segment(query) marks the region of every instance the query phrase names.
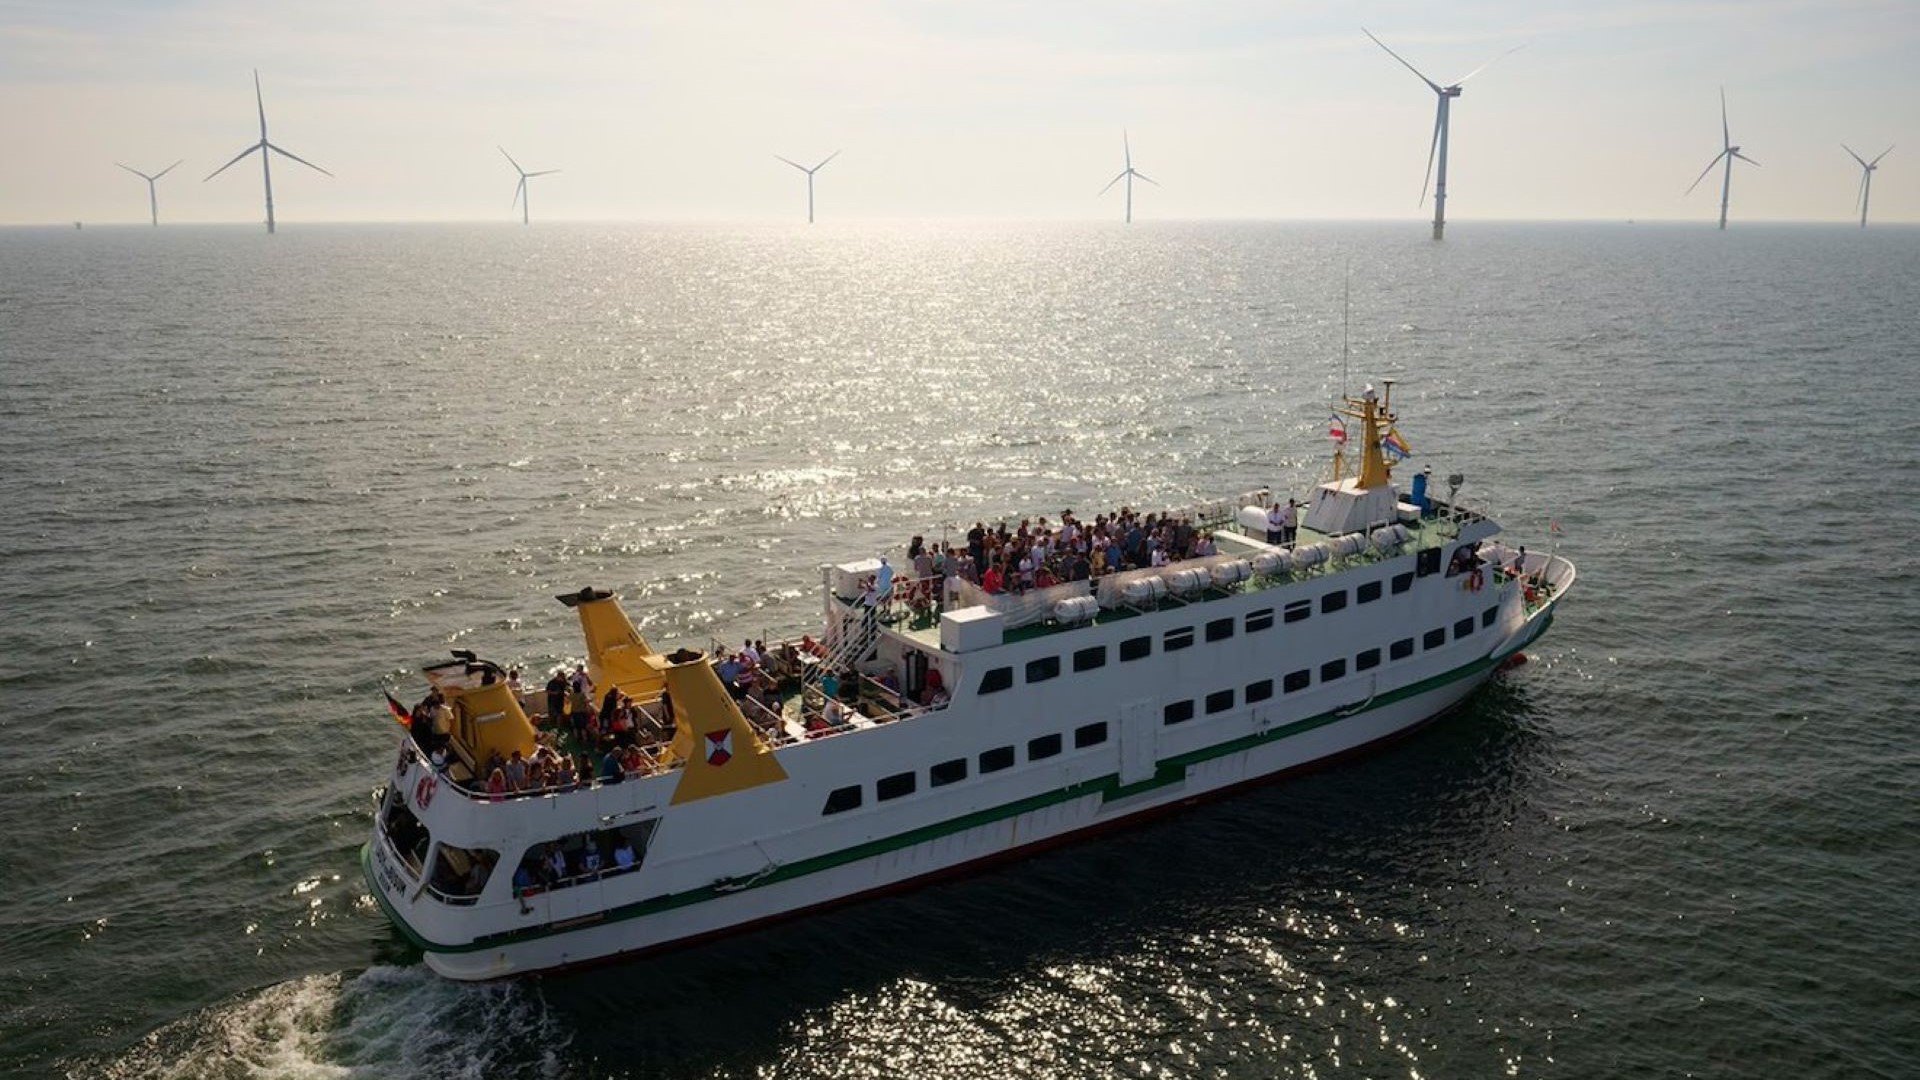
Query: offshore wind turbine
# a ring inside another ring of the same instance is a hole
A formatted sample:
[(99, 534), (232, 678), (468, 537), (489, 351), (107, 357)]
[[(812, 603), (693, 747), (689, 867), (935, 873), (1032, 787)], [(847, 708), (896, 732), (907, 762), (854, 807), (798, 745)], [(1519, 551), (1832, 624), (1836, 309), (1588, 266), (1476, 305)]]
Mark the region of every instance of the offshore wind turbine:
[(502, 147), (496, 146), (519, 174), (520, 179), (515, 192), (514, 199), (510, 206), (518, 203), (523, 212), (523, 226), (529, 224), (530, 208), (530, 186), (528, 182), (531, 178), (561, 172), (557, 169), (529, 172), (520, 167), (517, 162)]
[(1125, 197), (1125, 222), (1131, 224), (1131, 212), (1133, 179), (1137, 177), (1145, 182), (1159, 186), (1157, 182), (1137, 170), (1131, 165), (1130, 144), (1127, 132), (1123, 129), (1123, 149), (1125, 168), (1097, 194), (1103, 194), (1122, 179), (1126, 180)]
[(1861, 166), (1863, 171), (1861, 185), (1857, 199), (1860, 212), (1860, 227), (1864, 229), (1867, 223), (1867, 217), (1872, 173), (1877, 170), (1879, 161), (1892, 151), (1893, 145), (1870, 161), (1865, 160), (1843, 143), (1842, 148)]
[[(1509, 49), (1449, 85), (1443, 86), (1434, 82), (1362, 26), (1363, 33), (1425, 83), (1438, 96), (1437, 111), (1427, 168), (1423, 176), (1421, 203), (1425, 203), (1428, 178), (1433, 179), (1434, 211), (1432, 238), (1437, 241), (1443, 239), (1445, 222), (1446, 185), (1451, 101), (1461, 95), (1463, 84), (1502, 58), (1523, 47), (1525, 43)], [(1436, 150), (1438, 166), (1435, 172)]]
[(254, 152), (259, 151), (262, 159), (266, 214), (266, 229), (269, 234), (275, 233), (275, 222), (270, 167), (270, 151), (282, 155), (332, 178), (330, 172), (270, 142), (267, 133), (267, 125), (257, 69), (255, 69), (256, 99), (259, 113), (260, 137), (258, 142), (244, 150), (233, 159), (202, 180), (207, 181)]
[(1731, 143), (1724, 90), (1723, 86), (1720, 92), (1722, 109), (1723, 131), (1723, 150), (1712, 159), (1700, 175), (1687, 190), (1688, 195), (1709, 174), (1716, 164), (1724, 163), (1723, 187), (1718, 228), (1723, 231), (1726, 227), (1730, 189), (1731, 165), (1736, 158), (1759, 167), (1759, 163), (1743, 154), (1740, 147)]
[(805, 174), (807, 179), (807, 190), (808, 224), (814, 223), (814, 175), (842, 151), (838, 149), (814, 166), (810, 168), (776, 154), (777, 159), (799, 170)]
[(142, 178), (147, 182), (149, 187), (151, 224), (157, 228), (157, 197), (154, 186), (159, 179), (183, 162), (177, 161), (156, 173), (150, 175), (117, 162), (115, 164), (122, 169)]

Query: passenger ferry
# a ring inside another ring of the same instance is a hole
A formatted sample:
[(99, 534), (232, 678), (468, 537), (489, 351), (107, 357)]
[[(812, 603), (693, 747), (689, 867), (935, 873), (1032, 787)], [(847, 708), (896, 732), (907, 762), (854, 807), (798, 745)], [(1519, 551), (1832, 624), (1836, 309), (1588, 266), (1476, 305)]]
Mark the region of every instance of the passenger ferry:
[[(711, 651), (657, 651), (636, 630), (611, 592), (588, 588), (559, 598), (579, 615), (594, 695), (557, 711), (539, 689), (520, 693), (499, 666), (464, 652), (424, 672), (442, 705), (440, 734), (416, 726), (402, 741), (361, 860), (373, 897), (434, 970), (456, 980), (497, 979), (634, 955), (730, 932), (1061, 842), (1389, 740), (1454, 707), (1542, 635), (1576, 576), (1567, 558), (1502, 546), (1497, 524), (1457, 500), (1457, 475), (1443, 500), (1419, 475), (1404, 498), (1391, 473), (1404, 454), (1387, 385), (1340, 401), (1336, 434), (1360, 425), (1359, 471), (1346, 476), (1344, 450), (1336, 447), (1332, 477), (1311, 491), (1297, 529), (1273, 530), (1275, 499), (1266, 489), (1194, 510), (1212, 553), (1012, 592), (991, 592), (951, 575), (931, 589), (874, 559), (823, 568), (822, 636), (770, 647), (749, 694), (724, 684)], [(633, 701), (632, 747), (608, 759), (577, 714), (611, 688)], [(588, 752), (584, 774), (549, 769), (532, 789), (502, 788), (496, 765)]]

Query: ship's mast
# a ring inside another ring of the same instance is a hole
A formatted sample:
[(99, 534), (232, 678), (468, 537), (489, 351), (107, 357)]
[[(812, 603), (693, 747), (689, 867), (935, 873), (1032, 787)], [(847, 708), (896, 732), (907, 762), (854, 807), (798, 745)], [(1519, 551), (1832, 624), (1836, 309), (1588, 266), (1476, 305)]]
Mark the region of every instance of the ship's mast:
[[(1370, 490), (1391, 483), (1391, 472), (1381, 445), (1383, 431), (1390, 430), (1396, 418), (1390, 410), (1392, 381), (1387, 379), (1385, 400), (1369, 384), (1360, 397), (1344, 397), (1342, 406), (1334, 410), (1335, 414), (1360, 422), (1362, 431), (1361, 464), (1358, 486), (1361, 490)], [(1344, 443), (1334, 451), (1334, 483), (1338, 484), (1344, 477)]]

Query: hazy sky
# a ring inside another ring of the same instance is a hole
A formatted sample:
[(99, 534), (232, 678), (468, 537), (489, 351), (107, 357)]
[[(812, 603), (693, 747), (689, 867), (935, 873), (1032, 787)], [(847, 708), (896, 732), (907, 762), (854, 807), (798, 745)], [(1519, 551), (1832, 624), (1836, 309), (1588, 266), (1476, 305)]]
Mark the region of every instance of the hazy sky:
[(278, 158), (273, 172), (280, 221), (510, 220), (515, 174), (494, 147), (503, 143), (526, 168), (565, 170), (534, 182), (534, 218), (547, 220), (788, 220), (804, 217), (804, 178), (771, 155), (810, 162), (845, 149), (818, 177), (819, 218), (1119, 218), (1121, 192), (1094, 195), (1121, 167), (1121, 129), (1131, 132), (1136, 166), (1164, 186), (1136, 188), (1137, 219), (1430, 217), (1418, 204), (1434, 109), (1433, 93), (1360, 34), (1363, 24), (1443, 85), (1521, 41), (1529, 45), (1471, 81), (1453, 111), (1449, 219), (1713, 219), (1718, 176), (1681, 195), (1720, 146), (1718, 86), (1726, 85), (1734, 138), (1763, 167), (1735, 171), (1733, 219), (1843, 220), (1852, 215), (1859, 174), (1841, 141), (1869, 157), (1898, 142), (1874, 180), (1873, 219), (1920, 221), (1920, 7), (1912, 0), (1520, 3), (1040, 2), (886, 3), (861, 0), (713, 3), (168, 0), (131, 2), (0, 2), (0, 223), (143, 221), (146, 185), (112, 163), (150, 171), (186, 159), (159, 187), (162, 221), (259, 221), (260, 171), (253, 158), (206, 184), (201, 179), (257, 138), (250, 70), (260, 68), (273, 141), (335, 172), (331, 180)]

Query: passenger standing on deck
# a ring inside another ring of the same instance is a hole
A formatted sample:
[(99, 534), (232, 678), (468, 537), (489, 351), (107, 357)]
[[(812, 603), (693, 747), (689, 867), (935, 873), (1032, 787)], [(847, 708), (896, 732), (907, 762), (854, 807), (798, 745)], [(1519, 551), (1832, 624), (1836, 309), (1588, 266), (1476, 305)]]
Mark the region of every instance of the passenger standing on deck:
[(1270, 544), (1279, 544), (1283, 542), (1285, 527), (1285, 515), (1282, 507), (1276, 502), (1267, 512), (1266, 542)]
[(967, 533), (968, 552), (974, 564), (975, 577), (984, 576), (987, 568), (986, 562), (985, 543), (986, 534), (983, 523), (977, 521), (974, 527)]
[(1281, 520), (1282, 532), (1281, 542), (1286, 545), (1291, 545), (1295, 543), (1297, 536), (1298, 519), (1297, 512), (1297, 504), (1294, 499), (1289, 498)]
[(563, 669), (557, 667), (545, 686), (547, 706), (547, 719), (550, 724), (557, 724), (563, 718), (567, 691), (567, 681)]
[(591, 712), (591, 696), (593, 685), (584, 665), (579, 665), (569, 682), (570, 696), (570, 709), (576, 716), (575, 725), (579, 726), (584, 721), (584, 717)]
[(878, 601), (885, 602), (890, 596), (894, 575), (894, 571), (886, 557), (882, 556), (880, 560), (880, 565), (875, 577), (875, 590)]

